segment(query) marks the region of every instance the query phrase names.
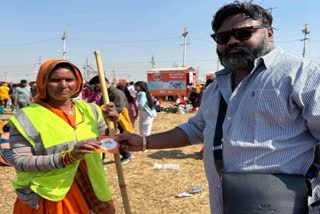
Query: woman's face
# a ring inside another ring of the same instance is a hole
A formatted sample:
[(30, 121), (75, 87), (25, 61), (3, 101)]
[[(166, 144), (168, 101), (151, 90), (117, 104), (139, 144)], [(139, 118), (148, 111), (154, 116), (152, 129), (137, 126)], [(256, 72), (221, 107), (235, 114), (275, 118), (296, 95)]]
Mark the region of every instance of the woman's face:
[(76, 93), (77, 87), (77, 81), (75, 76), (73, 72), (68, 69), (64, 68), (58, 68), (49, 75), (48, 81), (47, 88), (46, 88), (49, 99), (49, 100), (64, 101), (69, 99)]
[(141, 91), (141, 87), (138, 85), (134, 85), (134, 87), (137, 92)]

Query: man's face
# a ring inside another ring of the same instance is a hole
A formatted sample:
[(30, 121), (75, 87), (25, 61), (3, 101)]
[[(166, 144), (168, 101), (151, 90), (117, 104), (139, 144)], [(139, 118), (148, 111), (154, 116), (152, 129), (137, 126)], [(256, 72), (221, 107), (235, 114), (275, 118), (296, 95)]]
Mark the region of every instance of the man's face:
[[(272, 28), (262, 28), (258, 29), (253, 29), (252, 34), (248, 39), (244, 40), (237, 39), (234, 35), (231, 35), (228, 41), (224, 44), (217, 44), (217, 53), (219, 57), (220, 63), (226, 68), (230, 70), (235, 72), (244, 71), (249, 72), (253, 69), (254, 65), (254, 60), (268, 53), (273, 47), (273, 33)], [(217, 33), (234, 31), (235, 29), (239, 29), (254, 26), (258, 26), (262, 24), (260, 20), (256, 20), (248, 19), (242, 14), (237, 14), (239, 15), (231, 16), (224, 20), (220, 28)]]
[(100, 92), (101, 90), (100, 83), (94, 83), (96, 84), (92, 84), (93, 90), (96, 92)]

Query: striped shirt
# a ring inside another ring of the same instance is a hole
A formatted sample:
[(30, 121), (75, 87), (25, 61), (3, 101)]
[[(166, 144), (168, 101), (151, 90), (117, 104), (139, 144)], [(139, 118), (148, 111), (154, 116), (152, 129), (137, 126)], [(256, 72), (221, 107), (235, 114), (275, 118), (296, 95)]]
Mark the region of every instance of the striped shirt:
[[(268, 54), (255, 60), (255, 66), (251, 73), (233, 90), (231, 86), (231, 72), (225, 69), (217, 72), (217, 81), (213, 82), (205, 91), (199, 111), (186, 123), (178, 126), (186, 132), (192, 144), (203, 141), (205, 145), (204, 156), (204, 163), (210, 191), (210, 199), (211, 213), (222, 214), (222, 196), (221, 183), (215, 168), (213, 153), (213, 143), (221, 93), (228, 105), (223, 127), (223, 150), (224, 172), (250, 172), (296, 174), (305, 174), (313, 162), (315, 145), (319, 142), (320, 136), (320, 66), (310, 61), (287, 54), (281, 48), (276, 48)], [(309, 201), (320, 200), (319, 181), (315, 178), (312, 182), (313, 196)]]

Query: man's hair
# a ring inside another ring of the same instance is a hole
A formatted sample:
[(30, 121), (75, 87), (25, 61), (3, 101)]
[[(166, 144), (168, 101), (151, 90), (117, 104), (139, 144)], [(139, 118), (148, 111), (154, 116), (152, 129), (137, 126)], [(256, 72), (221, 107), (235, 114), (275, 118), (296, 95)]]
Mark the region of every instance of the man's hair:
[(270, 12), (262, 7), (256, 4), (253, 4), (252, 1), (248, 2), (243, 2), (235, 1), (235, 2), (228, 4), (225, 5), (218, 10), (213, 18), (212, 25), (212, 31), (217, 32), (226, 18), (239, 14), (243, 14), (249, 18), (255, 20), (261, 20), (263, 25), (267, 26), (268, 27), (272, 26), (272, 24), (273, 18)]
[[(89, 84), (91, 85), (92, 84), (96, 84), (100, 83), (100, 80), (98, 75), (94, 76), (94, 77), (90, 79)], [(106, 78), (105, 77), (105, 81), (109, 84), (109, 80)]]
[(20, 84), (27, 84), (27, 80), (24, 79), (20, 81)]
[(134, 82), (132, 81), (128, 84), (130, 85), (134, 85)]

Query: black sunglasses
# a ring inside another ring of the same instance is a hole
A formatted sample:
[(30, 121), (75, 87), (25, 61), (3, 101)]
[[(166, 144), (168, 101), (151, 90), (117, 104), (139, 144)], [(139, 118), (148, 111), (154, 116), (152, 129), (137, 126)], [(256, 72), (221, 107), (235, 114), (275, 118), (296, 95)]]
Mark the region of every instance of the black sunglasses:
[(215, 40), (217, 44), (223, 45), (227, 43), (230, 39), (231, 35), (232, 36), (238, 40), (240, 41), (244, 41), (250, 39), (254, 31), (256, 31), (256, 30), (265, 28), (268, 26), (262, 25), (257, 25), (253, 26), (247, 27), (242, 28), (234, 29), (230, 31), (211, 34), (211, 37)]

